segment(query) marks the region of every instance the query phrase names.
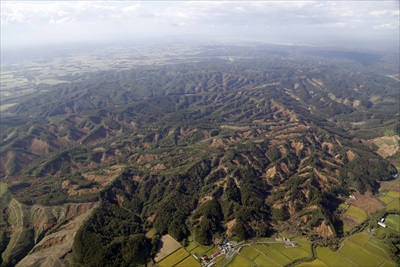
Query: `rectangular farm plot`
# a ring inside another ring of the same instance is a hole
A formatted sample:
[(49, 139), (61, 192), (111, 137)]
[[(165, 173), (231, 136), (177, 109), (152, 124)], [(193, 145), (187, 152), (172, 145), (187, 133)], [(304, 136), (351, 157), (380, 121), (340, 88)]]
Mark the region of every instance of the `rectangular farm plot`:
[(389, 228), (386, 228), (380, 227), (376, 230), (375, 235), (375, 237), (380, 240), (381, 240), (385, 238), (387, 234), (391, 232)]
[(395, 264), (391, 262), (385, 261), (387, 262), (385, 262), (381, 265), (378, 267), (396, 267), (396, 264)]
[(311, 262), (305, 262), (301, 263), (298, 265), (296, 266), (303, 267), (322, 267), (329, 266), (325, 264), (325, 263), (318, 259), (315, 260)]
[(376, 237), (371, 237), (368, 243), (369, 243), (375, 246), (380, 248), (381, 249), (385, 251), (388, 249), (385, 244), (381, 241), (375, 238)]
[(399, 199), (395, 199), (395, 200), (391, 202), (391, 203), (387, 205), (386, 210), (389, 211), (400, 211), (400, 203)]
[(191, 255), (185, 250), (186, 249), (181, 248), (180, 249), (173, 253), (168, 256), (158, 263), (159, 266), (164, 267), (169, 267), (173, 266), (177, 264), (189, 256)]
[(291, 260), (281, 253), (274, 249), (272, 249), (267, 255), (268, 257), (272, 259), (276, 262), (281, 265), (286, 265), (290, 263), (291, 261)]
[(245, 257), (249, 259), (250, 260), (254, 260), (260, 253), (252, 248), (252, 247), (247, 246), (245, 247), (240, 250), (240, 254), (245, 255)]
[(349, 206), (349, 207), (344, 214), (345, 215), (350, 216), (355, 218), (361, 223), (365, 221), (368, 218), (366, 212), (363, 210), (357, 207), (353, 206)]
[(394, 202), (394, 198), (391, 197), (387, 195), (384, 196), (380, 197), (379, 196), (379, 200), (386, 204), (388, 204), (392, 202), (393, 200)]
[(253, 261), (257, 266), (280, 266), (279, 264), (275, 262), (271, 259), (267, 257), (260, 254), (260, 255), (256, 257)]
[(155, 257), (155, 261), (158, 262), (162, 260), (173, 252), (181, 248), (181, 244), (175, 240), (172, 236), (168, 235), (165, 235), (161, 238), (160, 243), (160, 247)]
[(237, 255), (228, 265), (228, 267), (245, 267), (250, 266), (248, 267), (252, 267), (255, 265), (252, 262), (240, 255)]
[(389, 191), (388, 190), (387, 195), (393, 198), (400, 198), (400, 192), (393, 191)]
[(386, 221), (385, 219), (385, 224), (389, 227), (399, 232), (400, 232), (400, 216), (392, 214), (392, 215), (387, 216)]
[(280, 250), (285, 249), (286, 244), (284, 243), (274, 243), (270, 244), (271, 247), (277, 250)]
[(369, 252), (350, 241), (346, 241), (344, 245), (340, 248), (338, 252), (359, 266), (378, 266), (384, 262), (385, 260)]
[(334, 252), (328, 248), (324, 247), (317, 247), (316, 252), (317, 258), (329, 266), (344, 266), (342, 267), (349, 266), (355, 266), (355, 265), (341, 255), (336, 252)]
[(371, 253), (379, 256), (390, 260), (390, 259), (386, 253), (385, 252), (385, 251), (378, 247), (368, 242), (369, 243), (364, 244), (363, 248)]
[(295, 260), (303, 258), (307, 258), (311, 256), (312, 255), (305, 250), (300, 247), (296, 247), (294, 248), (286, 248), (279, 251), (279, 252), (283, 254), (292, 260)]
[(182, 261), (175, 265), (175, 267), (200, 267), (201, 265), (201, 263), (192, 256), (189, 256)]
[(196, 254), (194, 255), (202, 257), (200, 256), (207, 254), (207, 252), (211, 250), (214, 247), (208, 246), (204, 246), (198, 245), (198, 246), (190, 251), (192, 255), (193, 254)]
[(259, 252), (265, 254), (265, 255), (270, 252), (273, 248), (271, 246), (267, 246), (262, 244), (257, 244), (252, 246), (254, 250), (255, 249), (259, 251)]
[(365, 234), (361, 233), (357, 234), (355, 234), (349, 237), (348, 239), (355, 243), (356, 244), (360, 246), (362, 246), (367, 242), (369, 238), (370, 237)]
[(199, 246), (196, 242), (192, 241), (193, 242), (190, 242), (188, 246), (185, 248), (187, 251), (191, 251)]

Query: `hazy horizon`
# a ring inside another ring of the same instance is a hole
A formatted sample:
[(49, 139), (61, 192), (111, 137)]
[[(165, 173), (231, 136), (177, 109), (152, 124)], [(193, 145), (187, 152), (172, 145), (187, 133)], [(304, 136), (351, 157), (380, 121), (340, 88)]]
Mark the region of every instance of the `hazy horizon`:
[(1, 1), (1, 48), (11, 48), (82, 42), (95, 42), (99, 43), (137, 41), (144, 39), (164, 38), (178, 36), (201, 36), (205, 38), (218, 40), (231, 39), (252, 40), (256, 41), (335, 45), (342, 43), (371, 46), (398, 46), (399, 34), (399, 1), (393, 1), (235, 1), (88, 1), (71, 1), (67, 2), (51, 1), (47, 2), (37, 1)]

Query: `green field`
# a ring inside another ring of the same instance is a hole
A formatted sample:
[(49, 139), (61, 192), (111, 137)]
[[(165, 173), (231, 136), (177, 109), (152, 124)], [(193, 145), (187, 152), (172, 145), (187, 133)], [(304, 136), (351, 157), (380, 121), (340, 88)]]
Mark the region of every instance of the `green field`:
[(353, 206), (350, 205), (350, 206), (346, 211), (344, 214), (345, 215), (350, 216), (355, 218), (361, 223), (365, 221), (368, 218), (366, 212), (363, 210), (357, 207)]
[(241, 248), (240, 254), (242, 254), (246, 256), (246, 258), (247, 258), (252, 261), (259, 255), (260, 255), (260, 253), (252, 248), (253, 247), (248, 246)]
[(266, 255), (270, 258), (273, 259), (273, 260), (281, 265), (286, 265), (290, 263), (291, 261), (291, 260), (276, 250), (274, 249), (273, 249)]
[(170, 267), (175, 265), (189, 256), (191, 255), (185, 250), (186, 249), (181, 248), (176, 251), (168, 256), (157, 264), (162, 267)]
[(356, 244), (350, 241), (348, 241), (337, 251), (341, 254), (359, 266), (378, 266), (384, 262), (385, 260), (375, 255), (360, 247)]
[(380, 240), (384, 239), (386, 236), (390, 231), (388, 228), (379, 227), (376, 231), (375, 233), (375, 237)]
[(359, 234), (355, 234), (349, 237), (348, 240), (349, 240), (356, 244), (360, 246), (362, 246), (367, 242), (369, 238), (370, 237), (363, 233), (357, 233)]
[(390, 259), (385, 252), (385, 251), (378, 247), (374, 245), (369, 242), (368, 242), (364, 244), (363, 248), (368, 251), (372, 253), (373, 254), (380, 256), (384, 258)]
[(296, 266), (305, 267), (322, 267), (329, 266), (325, 264), (325, 263), (318, 259), (315, 260), (311, 262), (305, 262), (301, 263), (298, 265)]
[(199, 246), (196, 242), (192, 241), (193, 242), (190, 242), (188, 246), (185, 248), (187, 251), (191, 251), (197, 247)]
[(242, 256), (238, 254), (227, 266), (232, 267), (239, 267), (254, 266), (254, 264), (253, 263)]
[(296, 260), (298, 259), (311, 257), (311, 253), (307, 252), (307, 251), (300, 247), (295, 247), (297, 248), (289, 248), (281, 250), (279, 251), (283, 254), (292, 260)]
[(352, 263), (341, 255), (336, 252), (334, 252), (328, 248), (322, 247), (317, 247), (316, 252), (317, 258), (329, 266), (355, 266)]
[(260, 254), (260, 255), (256, 257), (253, 261), (257, 266), (281, 266), (275, 262), (271, 259), (267, 257)]
[(387, 205), (386, 210), (388, 211), (392, 210), (393, 211), (400, 211), (400, 201), (399, 199), (395, 199), (395, 200), (391, 202), (391, 203)]
[(387, 195), (384, 196), (380, 197), (379, 196), (379, 200), (386, 204), (388, 204), (392, 202), (393, 200), (394, 202), (394, 198), (391, 197)]
[(388, 190), (387, 195), (393, 198), (400, 198), (400, 193), (398, 192), (393, 191), (389, 191)]
[(262, 244), (255, 244), (257, 245), (253, 245), (252, 247), (257, 250), (264, 254), (266, 254), (273, 248), (270, 246), (266, 246)]
[(175, 265), (177, 267), (195, 267), (199, 266), (200, 267), (201, 265), (201, 263), (192, 256), (190, 256), (186, 258), (182, 261)]
[(387, 261), (385, 262), (381, 265), (378, 267), (395, 267), (397, 266), (393, 263)]
[(208, 246), (204, 246), (198, 245), (198, 246), (191, 250), (189, 251), (193, 254), (197, 255), (201, 257), (203, 255), (208, 253), (205, 253), (209, 251), (214, 247)]
[(385, 224), (389, 227), (399, 232), (400, 232), (400, 215), (390, 214), (392, 215), (387, 216), (386, 221), (385, 219)]

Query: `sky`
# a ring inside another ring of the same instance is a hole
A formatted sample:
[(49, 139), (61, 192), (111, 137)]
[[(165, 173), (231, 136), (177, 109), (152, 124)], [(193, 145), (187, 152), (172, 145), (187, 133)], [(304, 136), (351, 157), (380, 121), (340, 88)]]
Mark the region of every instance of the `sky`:
[(344, 0), (338, 1), (64, 1), (1, 1), (1, 47), (8, 47), (92, 41), (103, 42), (133, 40), (179, 36), (204, 36), (217, 39), (232, 38), (248, 40), (296, 42), (300, 40), (332, 42), (343, 40), (376, 41), (399, 40), (399, 1), (348, 1)]

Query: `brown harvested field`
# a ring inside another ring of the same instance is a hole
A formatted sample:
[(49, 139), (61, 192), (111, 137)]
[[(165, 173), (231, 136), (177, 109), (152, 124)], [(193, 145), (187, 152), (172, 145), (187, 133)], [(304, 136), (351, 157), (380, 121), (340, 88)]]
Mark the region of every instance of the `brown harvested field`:
[(380, 182), (381, 188), (391, 191), (393, 191), (400, 192), (400, 183), (397, 181), (382, 181), (384, 182)]
[(155, 262), (159, 262), (173, 252), (182, 247), (180, 243), (176, 241), (173, 237), (167, 234), (168, 235), (165, 235), (161, 238), (159, 247), (157, 253), (154, 258)]
[(359, 208), (363, 209), (365, 211), (370, 214), (379, 210), (382, 210), (385, 206), (376, 198), (369, 192), (363, 195), (355, 191), (354, 195), (357, 199), (349, 199), (351, 198), (345, 199), (347, 203)]
[(344, 215), (343, 214), (342, 218), (344, 226), (346, 226), (352, 229), (353, 228), (359, 225), (360, 225), (360, 223), (357, 219), (350, 216)]

